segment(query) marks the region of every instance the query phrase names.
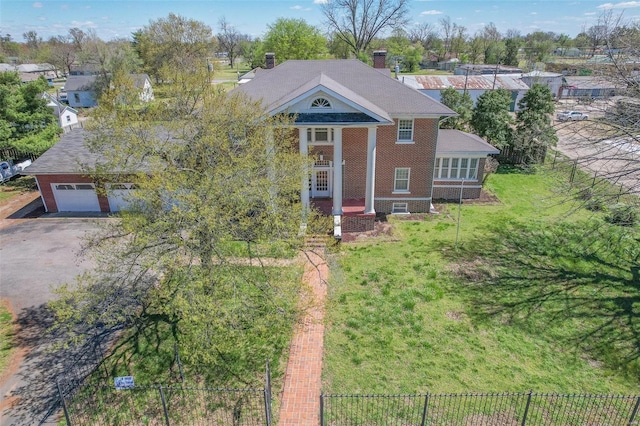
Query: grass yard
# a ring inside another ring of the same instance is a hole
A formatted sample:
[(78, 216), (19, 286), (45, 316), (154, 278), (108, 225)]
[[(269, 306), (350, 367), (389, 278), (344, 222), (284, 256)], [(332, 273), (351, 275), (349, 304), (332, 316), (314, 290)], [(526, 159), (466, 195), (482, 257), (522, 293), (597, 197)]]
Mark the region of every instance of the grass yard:
[(2, 184), (0, 184), (0, 203), (7, 201), (14, 197), (23, 193), (37, 189), (34, 177), (30, 176), (22, 176), (13, 179)]
[(436, 206), (442, 214), (419, 220), (391, 219), (392, 235), (344, 245), (333, 261), (326, 320), (323, 391), (329, 393), (368, 393), (461, 392), (544, 392), (638, 394), (640, 390), (640, 278), (638, 270), (640, 255), (640, 233), (637, 228), (621, 228), (606, 224), (601, 214), (582, 210), (551, 188), (559, 188), (557, 172), (543, 168), (532, 174), (505, 168), (489, 177), (486, 187), (502, 201), (493, 205), (467, 204), (462, 205), (458, 250), (454, 249), (458, 208), (455, 203)]
[(15, 333), (12, 315), (8, 308), (4, 304), (0, 303), (0, 377), (2, 377), (3, 373), (9, 362), (15, 348), (14, 337), (15, 339)]

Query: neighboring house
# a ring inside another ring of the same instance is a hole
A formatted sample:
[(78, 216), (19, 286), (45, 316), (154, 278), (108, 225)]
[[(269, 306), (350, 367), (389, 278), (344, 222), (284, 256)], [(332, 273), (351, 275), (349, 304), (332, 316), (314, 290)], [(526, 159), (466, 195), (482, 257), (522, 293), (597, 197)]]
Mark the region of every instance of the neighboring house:
[(563, 75), (558, 73), (546, 72), (536, 70), (522, 75), (522, 81), (526, 83), (530, 88), (534, 84), (540, 84), (548, 86), (555, 99), (560, 96), (560, 92), (563, 82)]
[(69, 106), (74, 107), (80, 107), (85, 108), (97, 106), (97, 100), (96, 93), (94, 88), (96, 80), (96, 76), (92, 75), (70, 75), (67, 79), (64, 88), (67, 94)]
[(51, 108), (54, 115), (58, 120), (59, 125), (65, 133), (74, 128), (79, 127), (78, 114), (77, 110), (63, 103), (54, 96), (48, 93), (44, 93), (42, 96), (47, 102), (47, 106)]
[(606, 99), (615, 96), (624, 94), (626, 90), (626, 86), (605, 79), (597, 76), (567, 76), (562, 79), (562, 86), (559, 98), (565, 99), (569, 98), (586, 99)]
[(47, 63), (37, 64), (22, 64), (18, 65), (2, 63), (0, 66), (0, 72), (17, 72), (19, 75), (22, 82), (26, 83), (37, 80), (38, 78), (42, 76), (48, 81), (49, 85), (53, 85), (53, 79), (57, 77), (57, 69), (52, 65)]
[(132, 74), (131, 76), (133, 80), (134, 86), (139, 92), (139, 97), (140, 101), (145, 102), (149, 102), (154, 100), (154, 96), (150, 78), (147, 74)]
[(497, 65), (487, 64), (462, 64), (455, 68), (454, 75), (482, 75), (505, 74), (521, 74), (523, 73), (522, 69), (516, 67), (496, 64)]
[[(73, 107), (92, 107), (97, 106), (97, 97), (95, 91), (95, 84), (97, 76), (93, 75), (70, 75), (68, 78), (64, 88), (67, 94), (69, 105)], [(154, 99), (153, 91), (150, 78), (147, 74), (132, 74), (131, 77), (135, 88), (138, 92), (140, 101), (144, 102), (148, 102)]]
[[(457, 131), (438, 130), (441, 118), (456, 115), (452, 110), (392, 78), (388, 69), (375, 69), (357, 60), (300, 61), (294, 60), (269, 68), (260, 72), (250, 81), (233, 89), (261, 102), (269, 114), (290, 114), (295, 117), (294, 130), (298, 137), (300, 153), (314, 157), (308, 180), (300, 185), (301, 202), (306, 206), (328, 204), (336, 226), (335, 233), (373, 229), (376, 213), (398, 213), (431, 212), (433, 198), (458, 199), (461, 187), (464, 182), (463, 198), (479, 197), (486, 156), (499, 152), (476, 136)], [(115, 211), (121, 207), (113, 195), (107, 195), (82, 173), (79, 162), (91, 167), (99, 158), (84, 147), (85, 130), (76, 129), (62, 137), (60, 141), (33, 163), (24, 173), (36, 176), (46, 211)], [(112, 182), (121, 193), (131, 190), (130, 182)], [(377, 65), (384, 67), (384, 57), (377, 56)]]
[(518, 103), (524, 96), (530, 87), (522, 81), (518, 76), (492, 75), (471, 75), (467, 76), (461, 75), (448, 76), (426, 75), (408, 75), (400, 78), (403, 83), (440, 102), (441, 98), (441, 90), (452, 87), (461, 93), (467, 92), (471, 97), (475, 107), (478, 97), (487, 91), (502, 88), (508, 90), (511, 94), (511, 98), (510, 111), (518, 111)]

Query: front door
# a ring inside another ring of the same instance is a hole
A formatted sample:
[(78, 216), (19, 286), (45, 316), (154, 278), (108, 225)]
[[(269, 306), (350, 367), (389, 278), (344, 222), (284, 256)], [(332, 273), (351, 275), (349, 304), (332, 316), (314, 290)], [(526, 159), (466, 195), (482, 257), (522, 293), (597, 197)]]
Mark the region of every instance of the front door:
[(314, 168), (313, 170), (311, 182), (311, 197), (313, 198), (332, 197), (332, 173), (331, 167), (323, 167), (321, 168)]

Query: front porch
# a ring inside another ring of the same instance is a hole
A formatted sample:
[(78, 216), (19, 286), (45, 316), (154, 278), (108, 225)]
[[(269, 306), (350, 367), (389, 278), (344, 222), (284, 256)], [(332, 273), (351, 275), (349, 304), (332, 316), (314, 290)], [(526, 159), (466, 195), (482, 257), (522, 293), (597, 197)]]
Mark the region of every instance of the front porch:
[[(365, 213), (365, 198), (360, 198), (356, 199), (342, 199), (341, 229), (343, 233), (363, 232), (373, 230), (375, 225), (375, 213)], [(333, 216), (333, 199), (329, 198), (311, 198), (311, 203), (312, 207), (324, 215), (329, 216)]]

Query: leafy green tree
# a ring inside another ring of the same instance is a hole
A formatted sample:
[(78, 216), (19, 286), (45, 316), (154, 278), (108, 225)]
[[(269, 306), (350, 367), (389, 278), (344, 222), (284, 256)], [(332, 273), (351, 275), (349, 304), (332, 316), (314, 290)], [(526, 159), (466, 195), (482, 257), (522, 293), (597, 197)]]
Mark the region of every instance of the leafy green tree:
[(326, 53), (326, 47), (327, 41), (318, 28), (308, 24), (302, 19), (296, 19), (278, 18), (275, 23), (268, 25), (268, 29), (263, 41), (265, 52), (275, 52), (277, 60), (284, 61), (291, 59), (317, 59)]
[(516, 38), (509, 38), (504, 40), (505, 48), (504, 61), (503, 61), (505, 65), (513, 66), (517, 67), (519, 64), (518, 53), (520, 45), (520, 39)]
[(2, 72), (0, 76), (0, 147), (13, 147), (23, 152), (40, 155), (55, 143), (60, 130), (53, 114), (41, 96), (48, 86), (46, 81), (42, 78), (22, 85), (18, 74), (14, 72)]
[(469, 93), (461, 93), (453, 87), (449, 87), (441, 91), (441, 102), (459, 114), (457, 117), (452, 117), (441, 122), (441, 128), (446, 129), (455, 129), (465, 131), (469, 130), (472, 116), (473, 106), (473, 101)]
[(484, 64), (500, 64), (504, 62), (505, 55), (506, 51), (504, 42), (498, 41), (500, 42), (493, 42), (489, 43), (487, 48), (484, 53)]
[(215, 41), (213, 37), (211, 28), (202, 22), (170, 13), (168, 17), (150, 21), (148, 25), (133, 34), (133, 45), (143, 62), (145, 71), (158, 80), (171, 80), (179, 71), (184, 69), (195, 70), (201, 68), (207, 69), (206, 57), (212, 56), (215, 49)]
[(522, 99), (518, 102), (519, 110), (516, 115), (516, 131), (513, 146), (515, 151), (524, 154), (523, 161), (528, 164), (542, 162), (546, 153), (546, 148), (555, 146), (558, 140), (556, 131), (552, 124), (552, 115), (555, 109), (552, 93), (548, 86), (536, 83), (528, 90)]
[[(207, 73), (199, 71), (181, 78), (191, 90), (187, 93), (179, 86), (167, 102), (149, 110), (142, 110), (125, 103), (102, 102), (95, 112), (89, 146), (105, 158), (96, 168), (85, 170), (101, 182), (108, 171), (113, 179), (134, 183), (136, 187), (129, 206), (118, 221), (110, 222), (86, 243), (97, 265), (95, 271), (82, 277), (76, 285), (61, 288), (59, 300), (52, 304), (58, 319), (58, 326), (79, 342), (87, 338), (86, 327), (102, 327), (104, 332), (127, 328), (133, 341), (145, 331), (166, 330), (158, 347), (178, 345), (188, 377), (200, 377), (217, 385), (254, 385), (266, 359), (277, 363), (286, 345), (298, 312), (299, 276), (290, 269), (283, 269), (265, 260), (265, 256), (283, 256), (299, 247), (303, 211), (298, 199), (306, 160), (301, 157), (291, 131), (291, 117), (270, 117), (258, 102), (237, 93), (227, 94), (204, 82)], [(170, 370), (171, 350), (166, 363), (159, 369)], [(187, 114), (183, 109), (186, 104), (196, 105)]]
[(476, 133), (480, 136), (486, 138), (494, 147), (501, 148), (512, 143), (513, 136), (513, 119), (509, 113), (509, 109), (511, 101), (511, 94), (507, 89), (499, 89), (487, 91), (479, 96), (475, 107), (472, 114), (471, 124)]

